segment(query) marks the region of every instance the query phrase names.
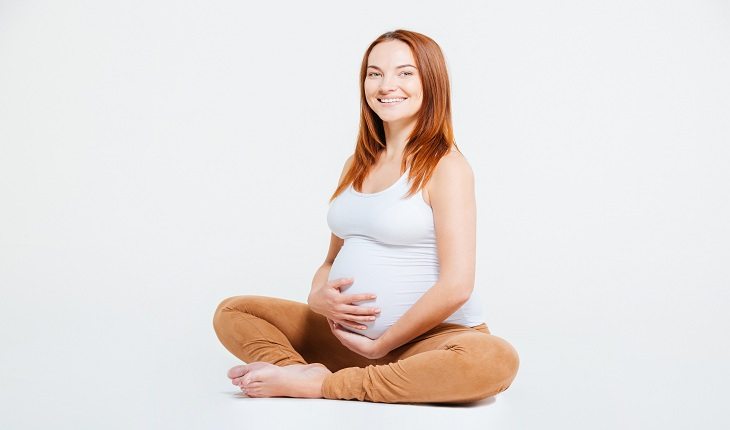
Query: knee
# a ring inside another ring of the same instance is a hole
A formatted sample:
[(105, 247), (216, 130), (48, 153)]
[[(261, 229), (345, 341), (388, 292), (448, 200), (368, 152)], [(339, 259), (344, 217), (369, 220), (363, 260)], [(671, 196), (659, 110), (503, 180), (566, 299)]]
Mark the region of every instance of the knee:
[(492, 346), (494, 361), (500, 365), (496, 372), (502, 379), (503, 387), (498, 391), (504, 391), (511, 383), (514, 379), (518, 371), (520, 362), (518, 353), (514, 347), (506, 340), (496, 336), (491, 336), (495, 339)]
[(241, 296), (233, 296), (225, 299), (220, 302), (217, 307), (215, 313), (217, 314), (221, 312), (225, 309), (231, 309), (231, 308), (230, 304)]
[(504, 391), (510, 386), (518, 371), (520, 362), (518, 353), (510, 343), (499, 337), (491, 335), (474, 336), (465, 348), (470, 352), (468, 361), (468, 380), (472, 383), (473, 393), (472, 400), (484, 399)]
[(213, 320), (213, 324), (215, 328), (219, 328), (225, 318), (230, 315), (232, 311), (238, 311), (245, 312), (246, 307), (246, 303), (248, 299), (255, 296), (233, 296), (225, 299), (218, 304), (214, 313)]

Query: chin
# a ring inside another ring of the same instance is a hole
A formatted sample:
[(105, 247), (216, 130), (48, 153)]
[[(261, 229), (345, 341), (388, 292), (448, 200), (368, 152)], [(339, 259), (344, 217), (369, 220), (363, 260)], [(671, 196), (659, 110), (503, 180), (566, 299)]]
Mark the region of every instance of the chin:
[(378, 115), (383, 122), (392, 123), (390, 122), (395, 123), (399, 122), (408, 121), (412, 119), (414, 115), (404, 115), (392, 116), (388, 115), (382, 116)]

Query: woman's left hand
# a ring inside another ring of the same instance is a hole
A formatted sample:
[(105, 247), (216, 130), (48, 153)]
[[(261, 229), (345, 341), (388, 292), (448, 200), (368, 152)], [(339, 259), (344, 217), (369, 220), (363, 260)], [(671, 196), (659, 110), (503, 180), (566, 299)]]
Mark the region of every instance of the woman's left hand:
[(339, 324), (327, 318), (329, 325), (331, 331), (340, 341), (345, 347), (362, 356), (369, 359), (376, 359), (381, 358), (388, 354), (381, 351), (380, 344), (377, 340), (374, 340), (360, 334), (354, 333), (344, 328)]

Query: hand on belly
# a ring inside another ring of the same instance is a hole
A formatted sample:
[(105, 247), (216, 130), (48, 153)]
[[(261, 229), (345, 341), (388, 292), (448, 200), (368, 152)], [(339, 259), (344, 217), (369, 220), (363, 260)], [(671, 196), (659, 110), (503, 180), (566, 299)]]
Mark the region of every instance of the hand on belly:
[(375, 339), (379, 337), (405, 313), (438, 280), (438, 268), (432, 265), (424, 264), (416, 258), (400, 255), (400, 251), (392, 253), (386, 248), (381, 247), (373, 248), (358, 242), (346, 241), (334, 261), (328, 276), (330, 281), (339, 278), (353, 278), (353, 283), (340, 289), (341, 293), (349, 295), (360, 294), (374, 294), (377, 299), (353, 303), (358, 306), (378, 307), (381, 311), (374, 321), (360, 322), (367, 327), (364, 331), (344, 326), (348, 330)]
[[(395, 291), (389, 288), (379, 288), (374, 284), (367, 281), (368, 277), (361, 276), (360, 282), (355, 276), (349, 276), (355, 279), (352, 284), (340, 288), (341, 293), (346, 295), (374, 294), (376, 299), (352, 303), (352, 305), (359, 306), (380, 308), (380, 313), (375, 316), (375, 321), (369, 321), (359, 322), (359, 324), (368, 327), (363, 330), (344, 326), (342, 327), (352, 332), (366, 336), (372, 339), (378, 338), (405, 313), (422, 294), (420, 292), (415, 296), (410, 293), (406, 293)], [(379, 285), (385, 285), (382, 281)]]

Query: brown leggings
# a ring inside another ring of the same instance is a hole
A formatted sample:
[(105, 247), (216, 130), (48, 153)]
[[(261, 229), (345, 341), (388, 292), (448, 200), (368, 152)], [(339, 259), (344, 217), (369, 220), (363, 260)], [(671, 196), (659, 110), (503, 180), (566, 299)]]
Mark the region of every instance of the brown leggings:
[(506, 390), (514, 379), (519, 366), (518, 354), (507, 341), (491, 334), (485, 323), (472, 327), (448, 323), (442, 323), (392, 351), (380, 359), (368, 359), (346, 348), (331, 332), (325, 317), (312, 311), (307, 304), (278, 298), (246, 295), (227, 298), (218, 306), (213, 319), (214, 330), (222, 344), (235, 356), (247, 363), (262, 361), (281, 366), (296, 364), (322, 363), (334, 373), (327, 376), (322, 385), (323, 397), (329, 399), (356, 399), (362, 401), (393, 403), (462, 403), (480, 400)]

